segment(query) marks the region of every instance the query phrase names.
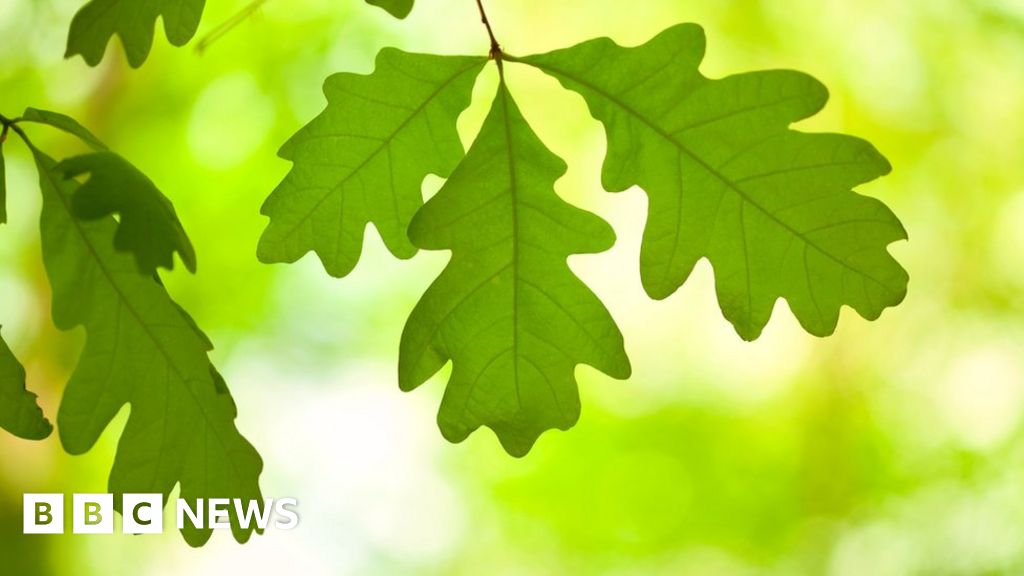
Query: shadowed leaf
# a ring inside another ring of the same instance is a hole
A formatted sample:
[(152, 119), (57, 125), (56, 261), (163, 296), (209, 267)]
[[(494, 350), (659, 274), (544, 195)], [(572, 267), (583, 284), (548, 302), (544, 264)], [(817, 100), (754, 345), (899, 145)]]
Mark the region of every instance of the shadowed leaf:
[(0, 224), (7, 223), (6, 192), (6, 165), (2, 148), (4, 143), (0, 142)]
[(106, 151), (107, 147), (93, 134), (76, 120), (67, 115), (51, 111), (32, 108), (26, 108), (23, 117), (23, 121), (48, 125), (77, 137), (96, 151)]
[(413, 0), (366, 0), (368, 4), (382, 8), (389, 12), (393, 16), (400, 19), (404, 19), (411, 11), (413, 7)]
[(44, 416), (36, 401), (36, 395), (26, 390), (25, 377), (25, 370), (15, 357), (4, 340), (0, 336), (0, 427), (21, 438), (32, 440), (38, 440), (48, 437), (52, 431), (52, 425)]
[(175, 46), (182, 46), (193, 37), (198, 27), (206, 0), (91, 0), (77, 12), (71, 23), (65, 55), (67, 59), (79, 53), (90, 66), (96, 66), (102, 59), (109, 40), (116, 34), (121, 38), (129, 64), (134, 68), (141, 66), (151, 50), (157, 18), (162, 18), (166, 35), (170, 43)]
[[(130, 415), (119, 442), (108, 486), (118, 510), (123, 493), (162, 493), (166, 499), (177, 483), (186, 500), (217, 497), (261, 500), (258, 478), (263, 467), (259, 455), (235, 427), (236, 405), (208, 359), (210, 343), (193, 321), (173, 302), (157, 278), (142, 272), (132, 256), (113, 249), (117, 224), (112, 216), (86, 222), (74, 216), (71, 204), (80, 187), (57, 171), (55, 161), (33, 148), (43, 195), (41, 234), (44, 264), (52, 287), (54, 324), (65, 331), (82, 325), (86, 332), (86, 344), (65, 391), (58, 415), (60, 438), (67, 452), (78, 455), (89, 450), (122, 407), (130, 403)], [(196, 529), (187, 523), (182, 535), (190, 545), (199, 546), (210, 537), (211, 529)], [(230, 514), (235, 539), (246, 542), (253, 528), (241, 529), (233, 509)]]
[(194, 250), (181, 224), (171, 203), (144, 174), (118, 155), (108, 152), (99, 152), (65, 159), (55, 169), (69, 179), (88, 174), (87, 179), (73, 197), (72, 207), (76, 217), (88, 221), (105, 218), (113, 214), (119, 214), (117, 231), (114, 238), (114, 245), (118, 250), (132, 252), (141, 270), (148, 275), (154, 273), (158, 267), (173, 269), (173, 253), (177, 252), (190, 272), (196, 271), (196, 258)]

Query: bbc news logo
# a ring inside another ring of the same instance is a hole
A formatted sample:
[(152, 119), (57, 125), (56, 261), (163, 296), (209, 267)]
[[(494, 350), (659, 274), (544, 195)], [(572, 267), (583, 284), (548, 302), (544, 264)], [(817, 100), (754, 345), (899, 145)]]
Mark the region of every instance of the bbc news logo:
[[(191, 504), (186, 499), (177, 499), (176, 506), (177, 529), (181, 530), (188, 525), (200, 529), (208, 528), (216, 530), (231, 528), (230, 516), (232, 511), (243, 529), (254, 527), (262, 530), (273, 524), (274, 529), (291, 530), (298, 526), (297, 500), (292, 498), (264, 499), (262, 510), (257, 500), (211, 498), (206, 500), (200, 499)], [(65, 494), (23, 494), (23, 534), (61, 534), (65, 532)], [(114, 530), (114, 494), (72, 494), (72, 532), (76, 534), (112, 534)], [(122, 534), (158, 534), (163, 532), (163, 496), (159, 494), (123, 494), (122, 499)]]

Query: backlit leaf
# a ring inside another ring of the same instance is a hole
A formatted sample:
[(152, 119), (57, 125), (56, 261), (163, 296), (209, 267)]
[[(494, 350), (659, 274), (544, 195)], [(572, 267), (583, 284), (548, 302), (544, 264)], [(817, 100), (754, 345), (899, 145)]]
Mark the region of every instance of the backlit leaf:
[(67, 178), (89, 175), (87, 179), (73, 197), (72, 208), (77, 218), (89, 221), (105, 218), (113, 214), (119, 215), (117, 232), (114, 238), (114, 245), (119, 250), (132, 252), (144, 274), (153, 274), (158, 266), (173, 269), (173, 253), (177, 251), (189, 271), (196, 272), (196, 258), (194, 250), (170, 202), (145, 175), (121, 157), (111, 152), (99, 152), (65, 159), (55, 169)]
[(121, 37), (129, 64), (135, 68), (141, 67), (151, 50), (157, 18), (162, 19), (166, 36), (173, 46), (182, 46), (193, 37), (198, 27), (206, 0), (91, 0), (79, 10), (72, 20), (67, 43), (66, 59), (79, 53), (90, 66), (96, 66), (102, 59), (109, 41), (115, 34)]
[(23, 121), (47, 125), (59, 129), (80, 139), (95, 151), (106, 151), (107, 147), (90, 131), (73, 118), (64, 114), (47, 110), (31, 108), (26, 109), (22, 118)]
[(612, 246), (616, 237), (610, 227), (596, 216), (565, 203), (555, 194), (554, 183), (567, 170), (564, 162), (548, 150), (530, 128), (502, 82), (485, 124), (466, 156), (439, 193), (426, 204), (411, 223), (410, 237), (422, 249), (453, 251), (451, 261), (414, 309), (403, 333), (400, 356), (400, 385), (405, 391), (417, 387), (451, 359), (454, 367), (437, 418), (444, 437), (458, 443), (483, 424), (493, 429), (510, 455), (525, 455), (541, 433), (550, 428), (569, 429), (580, 416), (580, 402), (574, 372), (578, 364), (588, 364), (616, 378), (628, 378), (631, 369), (623, 347), (623, 337), (602, 302), (568, 269), (568, 255), (603, 252)]
[(0, 142), (0, 224), (7, 223), (6, 192), (6, 165), (2, 149), (4, 143)]
[(845, 135), (804, 133), (789, 128), (790, 124), (815, 114), (827, 102), (827, 90), (809, 75), (781, 70), (745, 73), (714, 80), (697, 71), (704, 54), (704, 34), (698, 25), (681, 25), (669, 29), (641, 47), (624, 48), (607, 39), (592, 40), (568, 49), (519, 60), (545, 71), (585, 99), (593, 116), (605, 125), (609, 142), (602, 180), (610, 192), (641, 186), (649, 196), (649, 213), (641, 254), (641, 274), (646, 291), (654, 298), (666, 298), (683, 283), (698, 260), (706, 257), (714, 267), (718, 300), (725, 315), (744, 339), (756, 339), (767, 322), (777, 297), (784, 297), (806, 331), (822, 336), (834, 332), (841, 306), (848, 305), (870, 320), (903, 300), (909, 276), (886, 250), (888, 244), (907, 237), (901, 224), (885, 204), (851, 190), (891, 171), (888, 162), (868, 142)]
[(46, 438), (52, 431), (52, 425), (44, 416), (36, 401), (36, 395), (27, 391), (25, 381), (25, 370), (15, 357), (2, 337), (0, 337), (0, 427), (21, 438), (35, 440)]
[[(41, 234), (44, 264), (53, 289), (53, 320), (63, 331), (83, 326), (88, 339), (65, 391), (57, 418), (61, 441), (68, 452), (78, 455), (89, 450), (123, 406), (130, 404), (130, 415), (120, 440), (108, 483), (118, 510), (123, 493), (162, 493), (166, 498), (178, 483), (182, 499), (219, 498), (261, 499), (258, 478), (263, 467), (259, 455), (234, 426), (235, 403), (206, 355), (212, 346), (196, 325), (172, 300), (157, 278), (141, 272), (133, 256), (113, 249), (117, 225), (112, 215), (87, 222), (75, 217), (72, 207), (80, 186), (58, 171), (55, 161), (33, 148), (43, 195)], [(191, 545), (202, 545), (212, 531), (196, 529), (187, 524), (182, 534)], [(246, 541), (253, 528), (241, 529), (233, 509), (230, 517), (236, 539)]]
[(261, 212), (271, 220), (259, 243), (259, 258), (265, 262), (294, 262), (311, 250), (317, 253), (329, 274), (338, 277), (347, 275), (359, 260), (366, 223), (373, 222), (391, 253), (407, 259), (417, 252), (405, 234), (411, 218), (422, 205), (421, 183), (428, 174), (448, 175), (465, 153), (456, 129), (456, 119), (469, 104), (474, 81), (487, 60), (483, 58), (412, 54), (389, 48), (379, 54), (375, 71), (370, 75), (343, 73), (331, 76), (323, 87), (328, 100), (327, 109), (290, 139), (280, 151), (280, 156), (295, 163), (291, 171), (266, 201)]
[(410, 13), (413, 7), (414, 0), (366, 0), (369, 4), (383, 8), (396, 18), (403, 19)]

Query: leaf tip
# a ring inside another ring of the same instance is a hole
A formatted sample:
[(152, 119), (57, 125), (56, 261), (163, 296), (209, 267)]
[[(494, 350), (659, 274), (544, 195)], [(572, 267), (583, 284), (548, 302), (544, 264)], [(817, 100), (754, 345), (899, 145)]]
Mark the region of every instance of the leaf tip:
[(681, 284), (664, 278), (660, 279), (653, 276), (646, 268), (642, 268), (641, 273), (641, 284), (646, 294), (652, 299), (658, 301), (664, 300), (674, 294)]
[[(81, 455), (87, 453), (91, 448), (95, 440), (83, 434), (72, 434), (73, 427), (65, 426), (59, 428), (58, 434), (61, 444), (66, 452), (73, 456)], [(58, 421), (62, 415), (58, 412)]]
[[(498, 439), (504, 451), (511, 456), (517, 459), (523, 459), (529, 454), (539, 438), (546, 430), (542, 430), (538, 432), (531, 431), (515, 432), (504, 432), (500, 431), (494, 427), (488, 426)], [(566, 430), (572, 427), (572, 423), (563, 428), (559, 429)]]
[(180, 530), (183, 538), (188, 545), (193, 548), (201, 548), (209, 541), (212, 535), (212, 529), (199, 529), (186, 527)]
[(737, 334), (744, 342), (751, 343), (755, 341), (760, 337), (762, 330), (760, 329), (754, 329), (736, 324), (733, 324), (734, 329)]
[(632, 377), (633, 373), (633, 369), (632, 364), (623, 346), (622, 345), (620, 352), (621, 356), (615, 366), (612, 369), (604, 371), (611, 377), (620, 380), (626, 380)]
[(528, 455), (532, 448), (534, 443), (510, 443), (502, 442), (503, 449), (511, 456), (517, 459), (523, 459)]
[(197, 260), (194, 251), (191, 251), (187, 253), (182, 253), (179, 249), (179, 254), (187, 270), (193, 275), (197, 273)]
[(403, 369), (400, 362), (398, 383), (400, 391), (407, 393), (413, 391), (421, 385), (421, 382), (419, 382), (415, 379)]

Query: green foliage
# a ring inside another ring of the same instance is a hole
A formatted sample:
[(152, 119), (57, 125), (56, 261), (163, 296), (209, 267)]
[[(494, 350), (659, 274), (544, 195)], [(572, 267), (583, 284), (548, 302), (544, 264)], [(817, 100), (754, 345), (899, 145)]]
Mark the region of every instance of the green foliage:
[(116, 249), (134, 253), (139, 266), (144, 273), (153, 274), (158, 266), (173, 269), (173, 253), (177, 251), (189, 271), (195, 272), (196, 266), (195, 252), (181, 224), (171, 203), (146, 176), (121, 157), (111, 152), (100, 152), (65, 159), (55, 169), (69, 179), (88, 173), (89, 178), (73, 196), (72, 207), (77, 218), (86, 221), (98, 220), (116, 213), (119, 217), (114, 243)]
[[(131, 411), (111, 473), (109, 489), (113, 493), (161, 493), (167, 496), (180, 481), (182, 499), (230, 496), (246, 499), (261, 499), (257, 480), (263, 465), (258, 454), (234, 427), (235, 406), (229, 394), (222, 389), (206, 354), (212, 347), (206, 337), (171, 299), (159, 282), (140, 272), (133, 258), (113, 249), (116, 223), (111, 216), (92, 221), (78, 220), (72, 208), (77, 186), (65, 178), (53, 160), (33, 148), (43, 194), (41, 229), (44, 262), (53, 290), (53, 316), (56, 327), (66, 330), (83, 325), (89, 337), (76, 369), (66, 388), (57, 419), (61, 438), (67, 452), (78, 454), (88, 451), (122, 406), (131, 401)], [(202, 545), (212, 532), (188, 527), (182, 533), (191, 545)], [(235, 537), (244, 542), (250, 530), (241, 530), (233, 516)]]
[[(35, 394), (28, 392), (26, 388), (26, 372), (4, 340), (0, 335), (0, 427), (21, 438), (35, 440), (46, 438), (52, 431), (52, 424), (45, 418), (41, 409), (37, 404)], [(0, 224), (7, 223), (6, 196), (6, 165), (3, 154), (3, 143), (0, 139)], [(4, 135), (10, 132), (5, 123)]]
[(403, 19), (410, 13), (413, 7), (414, 0), (366, 0), (367, 3), (384, 9), (396, 18)]
[[(170, 202), (145, 175), (111, 151), (73, 119), (56, 113), (29, 109), (23, 118), (9, 122), (32, 152), (40, 178), (43, 201), (40, 230), (44, 265), (52, 288), (53, 323), (62, 330), (84, 327), (87, 341), (64, 393), (57, 418), (62, 445), (72, 455), (87, 452), (126, 403), (132, 406), (109, 477), (109, 491), (115, 494), (115, 507), (120, 511), (120, 495), (127, 493), (162, 493), (166, 498), (177, 484), (182, 498), (237, 498), (262, 502), (258, 482), (262, 467), (261, 457), (235, 427), (236, 407), (225, 382), (207, 357), (213, 345), (186, 311), (171, 300), (156, 271), (159, 266), (170, 268), (176, 251), (191, 271), (195, 269), (195, 254)], [(25, 437), (45, 436), (50, 429), (24, 387), (24, 371), (4, 344), (0, 351), (1, 425)], [(30, 121), (45, 123), (77, 136), (99, 151), (57, 162), (33, 145), (18, 123)], [(189, 545), (205, 544), (213, 531), (186, 526), (182, 533)], [(241, 529), (235, 510), (229, 512), (236, 540), (246, 541), (254, 528)], [(74, 177), (89, 175), (82, 185)]]
[(6, 192), (6, 164), (3, 155), (3, 142), (0, 140), (0, 224), (7, 223)]
[[(412, 218), (407, 241), (404, 227), (421, 203), (420, 185), (428, 172), (447, 177), (461, 153), (454, 127), (480, 67), (479, 60), (406, 54), (390, 49), (383, 51), (371, 76), (336, 75), (327, 82), (328, 109), (284, 145), (281, 155), (296, 165), (263, 206), (271, 221), (260, 243), (260, 258), (267, 262), (291, 262), (314, 249), (331, 275), (344, 276), (356, 265), (366, 222), (373, 221), (395, 256), (412, 257), (415, 247), (452, 250), (452, 260), (412, 313), (401, 342), (400, 387), (414, 389), (452, 359), (454, 369), (437, 418), (444, 437), (457, 443), (484, 424), (494, 430), (509, 454), (524, 455), (546, 428), (570, 428), (579, 418), (579, 401), (573, 373), (577, 364), (588, 363), (619, 379), (631, 373), (619, 332), (604, 307), (570, 272), (564, 261), (569, 254), (604, 251), (615, 241), (608, 226), (559, 202), (552, 187), (565, 165), (539, 142), (511, 100), (503, 75), (506, 61), (534, 66), (583, 96), (593, 116), (605, 124), (609, 143), (602, 181), (610, 192), (641, 186), (651, 199), (639, 266), (646, 291), (658, 300), (672, 294), (704, 256), (714, 265), (720, 308), (743, 339), (757, 338), (770, 316), (776, 299), (784, 297), (807, 332), (821, 336), (833, 333), (843, 304), (872, 320), (904, 298), (909, 276), (887, 252), (888, 244), (907, 237), (901, 224), (884, 204), (851, 190), (889, 172), (890, 165), (869, 143), (846, 135), (799, 133), (788, 126), (819, 111), (828, 97), (824, 87), (808, 75), (790, 71), (753, 72), (711, 81), (697, 70), (704, 54), (704, 35), (699, 25), (673, 26), (640, 48), (623, 48), (604, 38), (543, 55), (515, 59), (491, 45), (502, 79), (497, 99), (481, 133), (439, 194)], [(434, 98), (446, 102), (435, 115)]]
[(486, 58), (410, 54), (391, 48), (380, 52), (373, 75), (337, 74), (327, 79), (323, 89), (328, 100), (327, 109), (289, 140), (280, 150), (280, 156), (295, 163), (293, 169), (267, 200), (261, 212), (272, 219), (259, 244), (259, 258), (265, 262), (294, 262), (310, 250), (315, 251), (331, 276), (344, 277), (354, 268), (360, 255), (366, 223), (373, 222), (391, 252), (402, 259), (412, 257), (416, 251), (406, 233), (411, 218), (422, 205), (421, 181), (430, 173), (448, 176), (464, 154), (455, 123), (460, 113), (468, 107), (475, 78), (486, 63)]
[(554, 191), (554, 182), (564, 174), (567, 165), (544, 146), (528, 125), (502, 81), (490, 113), (467, 156), (439, 192), (414, 218), (409, 233), (414, 243), (423, 249), (452, 250), (452, 261), (412, 312), (401, 341), (400, 382), (403, 391), (417, 387), (451, 359), (455, 365), (437, 418), (445, 438), (458, 443), (482, 424), (493, 429), (509, 454), (525, 455), (541, 433), (550, 428), (569, 429), (579, 419), (580, 405), (574, 374), (576, 364), (587, 363), (619, 379), (631, 374), (620, 331), (603, 305), (571, 272), (565, 260), (571, 254), (604, 252), (614, 244), (615, 234), (603, 220), (563, 202)]
[(102, 59), (109, 40), (116, 34), (121, 38), (129, 64), (134, 68), (142, 66), (151, 49), (157, 17), (162, 19), (166, 36), (173, 46), (183, 46), (193, 37), (198, 27), (206, 0), (90, 0), (73, 18), (70, 28), (65, 57), (69, 58), (79, 53), (90, 66), (96, 66)]
[[(332, 277), (346, 277), (359, 261), (366, 225), (372, 222), (395, 257), (411, 258), (418, 248), (452, 250), (452, 261), (410, 316), (401, 344), (400, 386), (415, 389), (451, 359), (455, 368), (438, 416), (443, 435), (458, 442), (483, 425), (493, 428), (510, 454), (525, 454), (545, 429), (572, 427), (580, 413), (573, 370), (584, 362), (622, 379), (631, 372), (619, 331), (602, 305), (570, 271), (565, 261), (570, 254), (604, 251), (614, 243), (614, 233), (603, 223), (562, 203), (552, 190), (565, 165), (541, 144), (512, 101), (502, 67), (512, 62), (536, 67), (583, 97), (593, 117), (604, 124), (609, 144), (601, 181), (613, 193), (640, 186), (650, 198), (639, 263), (644, 288), (652, 298), (663, 299), (676, 292), (702, 257), (713, 265), (720, 308), (742, 339), (757, 339), (781, 297), (808, 333), (823, 336), (833, 333), (844, 304), (871, 320), (904, 299), (909, 276), (888, 252), (888, 244), (907, 237), (901, 223), (885, 205), (853, 190), (891, 171), (889, 163), (870, 143), (847, 135), (801, 133), (790, 126), (817, 113), (827, 103), (827, 89), (811, 77), (795, 71), (759, 71), (710, 80), (699, 71), (705, 48), (703, 29), (691, 24), (672, 27), (642, 46), (627, 49), (603, 38), (546, 54), (517, 59), (502, 52), (479, 2), (501, 78), (497, 100), (468, 157), (464, 153), (455, 122), (467, 106), (485, 58), (415, 54), (385, 48), (372, 75), (336, 74), (325, 82), (326, 109), (280, 148), (280, 156), (294, 165), (261, 208), (270, 221), (260, 240), (257, 254), (264, 263), (293, 262), (314, 251)], [(151, 181), (68, 117), (30, 110), (25, 119), (45, 123), (79, 136), (98, 152), (66, 160), (50, 171), (64, 178), (89, 177), (70, 197), (71, 222), (113, 225), (115, 250), (133, 253), (142, 276), (173, 266), (174, 251), (193, 272), (196, 255), (170, 203)], [(196, 33), (204, 0), (90, 0), (73, 20), (66, 53), (98, 64), (110, 36), (121, 35), (131, 66), (140, 66), (150, 50), (156, 18), (163, 18), (171, 44), (182, 45)], [(428, 173), (450, 179), (437, 197), (424, 207), (420, 186)], [(366, 0), (401, 19), (411, 12), (413, 0)]]
[[(139, 68), (146, 60), (152, 47), (157, 18), (162, 19), (166, 36), (172, 45), (179, 47), (189, 42), (197, 32), (205, 6), (205, 0), (90, 0), (76, 14), (72, 20), (68, 36), (65, 58), (81, 55), (88, 65), (95, 66), (102, 60), (110, 39), (115, 35), (120, 36), (130, 67)], [(368, 4), (382, 8), (396, 18), (403, 19), (411, 12), (414, 0), (365, 0)], [(254, 2), (226, 23), (221, 33), (233, 27), (258, 8), (262, 2)]]
[(107, 147), (93, 134), (76, 120), (66, 115), (56, 112), (28, 107), (24, 113), (20, 121), (47, 125), (60, 130), (76, 137), (96, 151), (106, 151)]
[(908, 275), (886, 251), (887, 244), (907, 237), (900, 222), (882, 202), (853, 193), (850, 189), (890, 172), (889, 164), (869, 143), (846, 135), (801, 133), (787, 126), (819, 111), (827, 100), (827, 89), (808, 75), (790, 71), (752, 72), (709, 81), (697, 70), (704, 53), (704, 34), (698, 25), (682, 25), (670, 29), (639, 48), (623, 48), (604, 38), (522, 61), (543, 70), (585, 98), (593, 115), (607, 126), (609, 149), (603, 172), (604, 186), (618, 192), (639, 184), (651, 198), (641, 257), (643, 286), (653, 298), (666, 298), (682, 284), (699, 258), (707, 257), (715, 269), (718, 295), (723, 312), (744, 339), (755, 339), (769, 319), (776, 298), (784, 297), (807, 332), (821, 336), (833, 333), (841, 305), (852, 305), (864, 318), (876, 319), (884, 308), (898, 304), (905, 297)]
[(25, 384), (26, 373), (4, 340), (0, 335), (0, 427), (17, 436), (25, 439), (36, 440), (48, 437), (52, 431), (52, 425), (44, 416), (42, 411), (36, 402), (36, 395), (27, 391)]

